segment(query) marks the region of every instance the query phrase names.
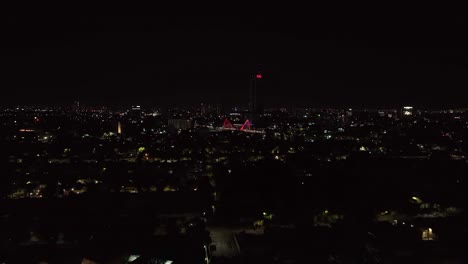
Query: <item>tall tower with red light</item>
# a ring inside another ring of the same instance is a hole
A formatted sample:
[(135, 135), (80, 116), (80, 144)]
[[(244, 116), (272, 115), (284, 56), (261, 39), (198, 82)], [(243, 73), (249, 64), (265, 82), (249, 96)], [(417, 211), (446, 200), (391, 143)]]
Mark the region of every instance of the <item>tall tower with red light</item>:
[(261, 108), (258, 101), (258, 89), (260, 84), (261, 84), (263, 77), (263, 76), (259, 66), (256, 73), (252, 75), (250, 80), (249, 101), (249, 118), (250, 122), (255, 123), (262, 109)]

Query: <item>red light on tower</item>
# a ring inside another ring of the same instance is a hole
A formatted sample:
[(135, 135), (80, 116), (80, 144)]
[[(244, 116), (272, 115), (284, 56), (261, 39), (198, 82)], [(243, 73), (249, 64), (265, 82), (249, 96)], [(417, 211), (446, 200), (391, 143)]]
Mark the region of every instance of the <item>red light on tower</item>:
[(262, 74), (258, 73), (257, 75), (256, 73), (256, 79), (262, 79)]

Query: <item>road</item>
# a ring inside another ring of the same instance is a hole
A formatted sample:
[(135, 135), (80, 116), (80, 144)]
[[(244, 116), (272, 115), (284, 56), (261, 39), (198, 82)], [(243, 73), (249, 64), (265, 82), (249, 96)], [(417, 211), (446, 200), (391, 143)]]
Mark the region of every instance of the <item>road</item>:
[(208, 227), (211, 237), (213, 245), (216, 245), (216, 251), (212, 252), (214, 257), (225, 257), (229, 258), (239, 256), (240, 254), (240, 249), (238, 244), (233, 230), (225, 227)]

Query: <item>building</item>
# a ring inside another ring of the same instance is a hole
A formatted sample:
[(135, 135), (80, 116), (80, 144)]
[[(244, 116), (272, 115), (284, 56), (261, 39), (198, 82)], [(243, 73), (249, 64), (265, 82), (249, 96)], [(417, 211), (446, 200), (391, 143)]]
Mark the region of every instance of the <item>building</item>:
[(190, 119), (169, 119), (168, 122), (168, 129), (171, 130), (188, 130), (193, 129), (194, 125), (194, 121)]
[(261, 90), (261, 88), (263, 76), (260, 71), (256, 73), (258, 74), (253, 75), (250, 82), (249, 99), (249, 115), (248, 119), (253, 123), (257, 120), (259, 115), (263, 112), (263, 104), (262, 100), (259, 100), (259, 90)]
[(200, 111), (201, 115), (207, 115), (209, 112), (209, 108), (208, 104), (204, 103), (201, 103), (200, 107)]
[(140, 118), (142, 113), (141, 106), (139, 105), (134, 105), (134, 107), (133, 105), (129, 111), (129, 116), (133, 118)]
[(415, 115), (414, 108), (411, 106), (404, 106), (403, 108), (402, 106), (401, 113), (401, 118), (405, 118), (412, 117)]
[(117, 128), (117, 134), (120, 134), (118, 135), (122, 134), (122, 126), (120, 121), (118, 121)]
[(219, 115), (223, 113), (223, 108), (221, 104), (213, 104), (201, 103), (200, 108), (200, 113), (203, 115), (211, 115), (209, 114)]
[(224, 113), (223, 105), (219, 104), (217, 104), (214, 106), (214, 110), (216, 115), (220, 115)]
[(76, 112), (80, 111), (81, 109), (80, 102), (78, 101), (74, 101), (72, 106), (72, 110)]

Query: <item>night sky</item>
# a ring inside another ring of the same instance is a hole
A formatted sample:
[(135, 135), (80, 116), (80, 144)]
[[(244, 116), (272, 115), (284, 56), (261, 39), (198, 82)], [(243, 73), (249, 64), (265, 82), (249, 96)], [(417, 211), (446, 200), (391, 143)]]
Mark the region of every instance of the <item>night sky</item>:
[(79, 99), (82, 103), (120, 105), (137, 104), (150, 105), (197, 104), (203, 102), (246, 105), (248, 98), (249, 76), (260, 64), (264, 75), (265, 101), (267, 106), (295, 105), (301, 106), (372, 107), (391, 107), (409, 104), (424, 107), (467, 106), (465, 94), (468, 84), (467, 43), (467, 18), (449, 14), (385, 13), (343, 13), (318, 11), (301, 14), (263, 14), (231, 16), (106, 17), (74, 16), (55, 17), (51, 16), (11, 16), (1, 18), (2, 94), (0, 104), (66, 104)]

